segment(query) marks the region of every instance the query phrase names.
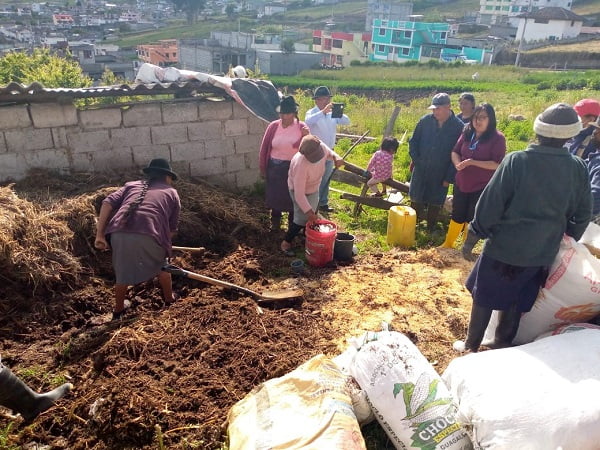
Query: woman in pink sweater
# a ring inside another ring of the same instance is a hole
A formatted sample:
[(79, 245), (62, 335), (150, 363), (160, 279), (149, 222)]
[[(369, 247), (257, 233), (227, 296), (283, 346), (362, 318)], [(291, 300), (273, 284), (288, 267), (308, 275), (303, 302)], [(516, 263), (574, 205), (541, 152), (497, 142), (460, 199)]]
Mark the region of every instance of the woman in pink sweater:
[(288, 188), (293, 204), (293, 219), (280, 247), (282, 251), (289, 256), (294, 256), (292, 249), (292, 242), (294, 238), (305, 226), (307, 222), (315, 221), (318, 217), (316, 211), (318, 207), (320, 183), (324, 173), (326, 160), (333, 160), (336, 168), (341, 166), (345, 163), (340, 156), (314, 136), (309, 134), (303, 138), (300, 144), (299, 151), (291, 160), (288, 176)]

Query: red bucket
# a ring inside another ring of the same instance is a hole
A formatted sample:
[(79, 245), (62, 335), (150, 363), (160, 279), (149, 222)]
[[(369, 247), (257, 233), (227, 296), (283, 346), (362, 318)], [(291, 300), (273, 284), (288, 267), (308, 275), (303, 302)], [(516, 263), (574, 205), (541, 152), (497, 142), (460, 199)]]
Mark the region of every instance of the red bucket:
[(333, 260), (333, 256), (335, 241), (337, 233), (337, 228), (336, 224), (330, 221), (322, 219), (317, 220), (306, 224), (305, 233), (305, 252), (307, 262), (312, 266), (317, 267), (321, 267)]

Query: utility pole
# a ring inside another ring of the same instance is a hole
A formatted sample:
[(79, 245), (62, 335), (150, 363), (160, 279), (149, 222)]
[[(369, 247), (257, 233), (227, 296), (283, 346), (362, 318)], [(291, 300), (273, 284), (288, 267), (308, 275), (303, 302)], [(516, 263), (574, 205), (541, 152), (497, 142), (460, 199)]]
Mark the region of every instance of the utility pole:
[(515, 67), (519, 67), (520, 57), (521, 51), (522, 51), (525, 32), (528, 21), (528, 19), (527, 15), (531, 12), (532, 8), (532, 0), (530, 0), (529, 3), (528, 10), (526, 14), (525, 20), (522, 31), (521, 36), (519, 40), (519, 44), (517, 49), (517, 53), (515, 61)]

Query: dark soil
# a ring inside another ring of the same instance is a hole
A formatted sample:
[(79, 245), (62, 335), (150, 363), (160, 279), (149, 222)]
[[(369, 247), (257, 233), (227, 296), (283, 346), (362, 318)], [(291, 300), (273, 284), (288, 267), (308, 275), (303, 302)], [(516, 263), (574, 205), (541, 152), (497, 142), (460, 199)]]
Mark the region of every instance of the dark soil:
[[(169, 306), (163, 304), (156, 279), (129, 289), (133, 306), (120, 322), (110, 321), (113, 300), (110, 255), (93, 249), (95, 212), (103, 197), (130, 178), (111, 179), (85, 176), (60, 178), (38, 173), (12, 187), (18, 198), (30, 201), (37, 214), (47, 214), (68, 227), (68, 249), (81, 267), (77, 271), (57, 269), (55, 279), (16, 276), (15, 254), (20, 240), (0, 242), (2, 251), (13, 256), (12, 263), (1, 263), (0, 338), (1, 361), (39, 392), (69, 380), (76, 389), (28, 426), (20, 418), (0, 417), (0, 430), (10, 425), (5, 445), (19, 447), (35, 443), (55, 449), (184, 448), (218, 449), (226, 440), (226, 416), (230, 407), (263, 381), (286, 374), (319, 352), (334, 356), (344, 348), (346, 338), (368, 329), (376, 329), (383, 318), (408, 334), (430, 360), (443, 369), (451, 358), (448, 346), (465, 331), (468, 299), (460, 282), (468, 267), (451, 253), (439, 253), (434, 249), (422, 253), (408, 252), (358, 256), (351, 262), (310, 269), (300, 278), (290, 275), (290, 258), (279, 253), (278, 246), (283, 234), (268, 231), (262, 199), (224, 193), (207, 185), (177, 182), (182, 204), (181, 226), (174, 245), (206, 247), (206, 252), (177, 252), (171, 262), (183, 268), (259, 291), (301, 287), (304, 291), (303, 304), (292, 307), (259, 307), (253, 297), (181, 277), (174, 277), (174, 288), (182, 299)], [(36, 251), (55, 254), (41, 224)], [(34, 244), (21, 251), (25, 264)], [(304, 256), (300, 245), (296, 256)]]

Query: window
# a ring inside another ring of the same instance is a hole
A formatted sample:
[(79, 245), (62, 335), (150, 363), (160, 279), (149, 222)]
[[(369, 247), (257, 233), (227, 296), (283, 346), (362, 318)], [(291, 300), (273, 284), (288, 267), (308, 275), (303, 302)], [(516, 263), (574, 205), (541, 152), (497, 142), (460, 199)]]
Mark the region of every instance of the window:
[(573, 27), (575, 22), (576, 21), (571, 21), (571, 27)]
[(549, 23), (549, 21), (548, 19), (536, 18), (535, 20), (534, 18), (534, 23), (547, 24)]
[(501, 7), (500, 6), (496, 6), (495, 9), (496, 11), (497, 9), (497, 11), (501, 9)]
[(491, 11), (489, 10), (493, 10), (493, 6), (487, 6), (486, 5), (485, 10)]
[(447, 36), (447, 32), (441, 32), (440, 35), (440, 39), (444, 40), (444, 38), (445, 40)]
[(404, 37), (408, 39), (410, 39), (412, 36), (412, 31), (404, 31)]
[(408, 48), (402, 48), (402, 55), (404, 56), (408, 56), (410, 53), (410, 49)]
[(385, 36), (386, 34), (386, 29), (382, 28), (379, 28), (378, 35), (381, 36)]
[(378, 45), (378, 52), (384, 53), (385, 51), (385, 45)]
[(502, 9), (504, 11), (509, 11), (510, 7), (508, 6), (503, 6)]
[(341, 49), (343, 44), (342, 40), (338, 39), (334, 39), (332, 42), (332, 46), (333, 48), (337, 48)]
[(319, 37), (313, 37), (313, 45), (319, 45), (320, 47), (321, 43), (321, 38)]

